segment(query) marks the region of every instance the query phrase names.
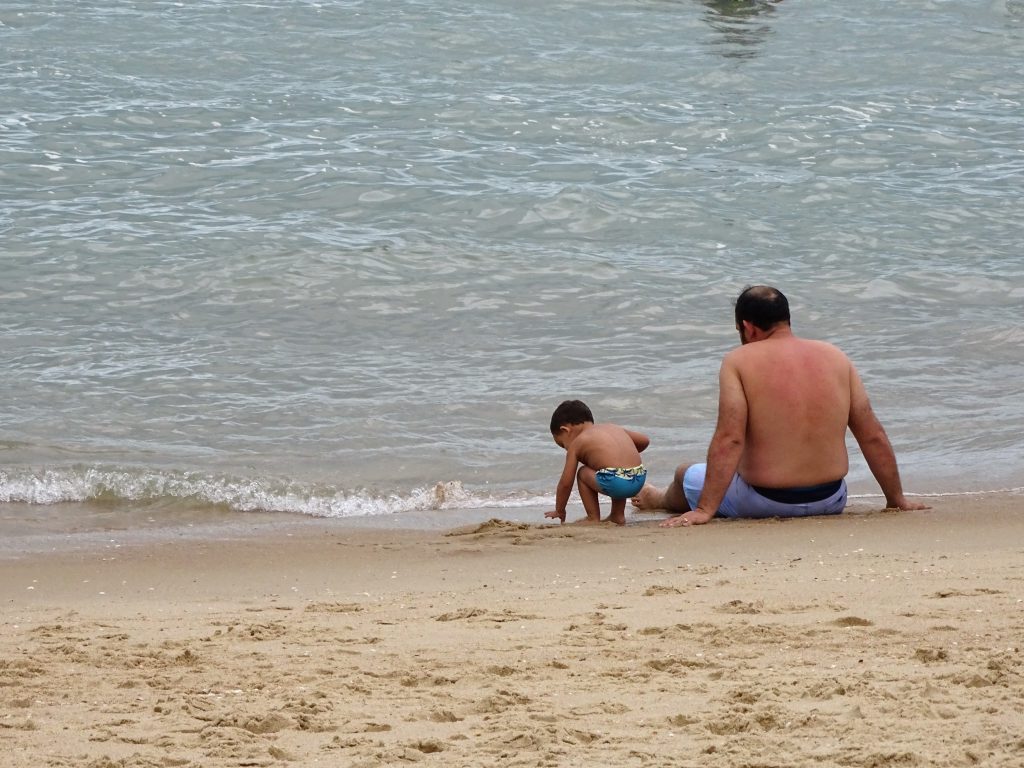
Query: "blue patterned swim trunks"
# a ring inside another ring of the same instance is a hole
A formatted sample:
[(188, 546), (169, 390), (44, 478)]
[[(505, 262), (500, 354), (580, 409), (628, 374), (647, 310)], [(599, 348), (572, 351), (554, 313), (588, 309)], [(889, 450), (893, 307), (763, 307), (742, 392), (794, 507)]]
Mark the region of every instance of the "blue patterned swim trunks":
[(643, 487), (648, 473), (642, 464), (632, 468), (604, 468), (596, 472), (596, 481), (601, 492), (614, 499), (624, 499), (634, 497)]

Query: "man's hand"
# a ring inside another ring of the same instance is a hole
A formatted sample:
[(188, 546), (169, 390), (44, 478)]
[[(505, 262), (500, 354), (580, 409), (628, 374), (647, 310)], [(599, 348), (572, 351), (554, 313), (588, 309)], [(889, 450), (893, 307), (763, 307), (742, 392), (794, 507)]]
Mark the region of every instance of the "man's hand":
[(681, 515), (663, 521), (659, 526), (664, 528), (698, 525), (705, 524), (713, 518), (714, 513), (698, 508), (699, 509), (689, 511)]
[(914, 511), (930, 509), (930, 506), (920, 502), (914, 502), (910, 501), (902, 496), (892, 500), (886, 499), (886, 509), (897, 509), (903, 511)]

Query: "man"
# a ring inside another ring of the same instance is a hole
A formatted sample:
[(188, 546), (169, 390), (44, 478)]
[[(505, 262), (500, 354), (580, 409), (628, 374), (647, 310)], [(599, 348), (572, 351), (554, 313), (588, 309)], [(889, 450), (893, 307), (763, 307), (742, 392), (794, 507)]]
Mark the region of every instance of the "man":
[(849, 427), (884, 494), (887, 506), (906, 510), (927, 509), (926, 505), (908, 501), (903, 492), (895, 455), (884, 430), (873, 411), (860, 378), (850, 360), (837, 348), (824, 342), (796, 338), (791, 330), (788, 300), (779, 290), (766, 286), (753, 286), (742, 291), (735, 305), (736, 327), (743, 344), (725, 356), (719, 374), (719, 414), (705, 464), (683, 465), (677, 468), (672, 485), (662, 491), (648, 485), (632, 502), (640, 509), (663, 509), (681, 514), (662, 523), (663, 528), (707, 523), (713, 516), (753, 518), (837, 514), (845, 507), (847, 494), (845, 479), (849, 467), (845, 436)]

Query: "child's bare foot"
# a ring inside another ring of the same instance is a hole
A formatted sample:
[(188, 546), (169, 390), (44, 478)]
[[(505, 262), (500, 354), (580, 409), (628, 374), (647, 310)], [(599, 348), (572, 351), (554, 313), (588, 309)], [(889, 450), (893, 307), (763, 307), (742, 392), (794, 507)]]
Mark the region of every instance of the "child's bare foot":
[(602, 522), (606, 522), (621, 526), (625, 526), (625, 514), (623, 513), (618, 515), (611, 514)]
[(641, 489), (639, 493), (631, 499), (631, 504), (639, 510), (646, 511), (651, 511), (663, 509), (664, 494), (652, 486), (646, 486)]
[(556, 511), (552, 510), (544, 514), (545, 518), (558, 519), (563, 525), (565, 521), (565, 513), (560, 513)]

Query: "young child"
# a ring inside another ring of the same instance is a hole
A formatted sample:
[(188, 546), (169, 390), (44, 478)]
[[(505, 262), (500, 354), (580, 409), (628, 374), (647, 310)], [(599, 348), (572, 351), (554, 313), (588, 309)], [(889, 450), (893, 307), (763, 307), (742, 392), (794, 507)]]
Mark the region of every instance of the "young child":
[(566, 451), (566, 460), (563, 471), (557, 485), (555, 509), (545, 514), (546, 518), (556, 518), (565, 523), (566, 507), (575, 479), (587, 517), (584, 523), (601, 523), (599, 492), (612, 498), (610, 514), (606, 520), (619, 525), (625, 525), (625, 504), (627, 499), (636, 495), (643, 487), (647, 474), (639, 454), (649, 446), (648, 436), (609, 423), (595, 424), (591, 410), (580, 400), (568, 400), (561, 403), (552, 414), (550, 428), (555, 442)]

